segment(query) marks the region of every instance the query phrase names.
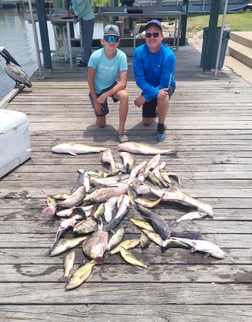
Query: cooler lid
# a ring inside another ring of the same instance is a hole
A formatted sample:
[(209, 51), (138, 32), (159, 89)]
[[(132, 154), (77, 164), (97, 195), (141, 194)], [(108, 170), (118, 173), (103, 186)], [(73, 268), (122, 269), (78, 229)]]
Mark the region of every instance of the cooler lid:
[(0, 110), (0, 135), (4, 134), (9, 131), (20, 126), (21, 125), (27, 123), (27, 117), (24, 113), (11, 110), (1, 109)]

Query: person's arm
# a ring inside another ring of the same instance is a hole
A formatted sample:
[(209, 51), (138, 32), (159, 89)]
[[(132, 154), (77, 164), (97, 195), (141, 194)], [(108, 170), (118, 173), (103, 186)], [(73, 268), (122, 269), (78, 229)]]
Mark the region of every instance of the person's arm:
[(119, 79), (116, 85), (107, 91), (105, 92), (101, 95), (99, 97), (97, 100), (99, 101), (97, 102), (103, 103), (107, 97), (111, 96), (115, 94), (119, 91), (126, 88), (127, 82), (127, 70), (119, 73)]
[[(143, 52), (139, 50), (135, 50), (133, 64), (135, 80), (138, 87), (142, 90), (145, 101), (149, 101), (158, 96), (159, 88), (153, 86), (148, 83), (145, 76), (145, 72)], [(142, 103), (143, 99), (141, 99)]]
[(102, 106), (100, 102), (99, 102), (97, 97), (94, 83), (94, 79), (96, 74), (96, 69), (92, 67), (88, 67), (88, 83), (89, 89), (94, 101), (95, 110), (100, 114), (102, 113)]

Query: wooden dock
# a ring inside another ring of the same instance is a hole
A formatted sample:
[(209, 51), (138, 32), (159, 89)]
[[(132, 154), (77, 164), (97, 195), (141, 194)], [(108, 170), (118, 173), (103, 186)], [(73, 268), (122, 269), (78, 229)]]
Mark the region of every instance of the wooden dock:
[[(73, 291), (64, 291), (65, 283), (57, 281), (63, 273), (63, 255), (52, 257), (44, 256), (54, 239), (59, 222), (40, 213), (45, 206), (47, 196), (62, 192), (69, 193), (77, 178), (77, 168), (99, 170), (104, 169), (97, 154), (72, 156), (52, 153), (50, 148), (58, 143), (69, 141), (114, 148), (115, 159), (119, 160), (116, 150), (118, 145), (115, 136), (118, 118), (117, 105), (110, 104), (110, 113), (108, 117), (108, 126), (104, 129), (97, 129), (88, 98), (87, 69), (70, 69), (68, 63), (54, 64), (53, 72), (44, 72), (41, 80), (35, 72), (32, 81), (34, 87), (21, 91), (6, 108), (26, 113), (29, 118), (32, 158), (0, 180), (0, 216), (1, 220), (0, 247), (1, 276), (0, 281), (0, 311), (1, 321), (57, 321), (162, 322), (223, 322), (238, 321), (247, 322), (252, 320), (252, 143), (252, 85), (225, 69), (218, 73), (217, 78), (211, 73), (203, 73), (199, 67), (200, 55), (192, 46), (180, 47), (177, 53), (177, 89), (172, 99), (167, 119), (167, 140), (158, 144), (159, 147), (177, 146), (177, 156), (162, 156), (160, 160), (167, 161), (166, 170), (179, 174), (181, 181), (181, 190), (213, 206), (215, 214), (213, 220), (206, 219), (184, 222), (173, 228), (174, 233), (195, 232), (200, 233), (202, 238), (217, 243), (225, 253), (225, 259), (205, 258), (202, 253), (192, 253), (188, 250), (174, 248), (162, 253), (159, 247), (153, 244), (147, 249), (135, 248), (134, 254), (149, 265), (147, 269), (138, 268), (125, 263), (118, 254), (106, 259), (104, 265), (96, 265), (88, 281)], [(135, 84), (132, 72), (132, 52), (129, 50), (130, 74), (127, 88), (130, 94), (129, 113), (127, 123), (127, 132), (130, 140), (157, 145), (154, 137), (155, 127), (142, 127), (141, 122), (141, 110), (136, 108), (133, 102), (139, 91)], [(157, 210), (167, 219), (178, 218), (188, 210), (176, 204), (165, 203)], [(76, 267), (83, 262), (81, 248), (76, 260)], [(142, 155), (135, 155), (137, 163), (151, 157)], [(136, 230), (128, 231), (129, 238), (139, 235)]]

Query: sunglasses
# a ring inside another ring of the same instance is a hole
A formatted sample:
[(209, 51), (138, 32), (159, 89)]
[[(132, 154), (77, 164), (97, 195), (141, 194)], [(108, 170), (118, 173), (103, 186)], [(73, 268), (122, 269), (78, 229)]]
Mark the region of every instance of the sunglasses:
[(145, 37), (148, 38), (155, 37), (153, 38), (158, 38), (160, 34), (159, 32), (150, 33), (146, 32), (148, 33), (145, 33)]
[(113, 35), (108, 35), (104, 37), (104, 40), (107, 42), (112, 42), (117, 43), (119, 40), (119, 36)]

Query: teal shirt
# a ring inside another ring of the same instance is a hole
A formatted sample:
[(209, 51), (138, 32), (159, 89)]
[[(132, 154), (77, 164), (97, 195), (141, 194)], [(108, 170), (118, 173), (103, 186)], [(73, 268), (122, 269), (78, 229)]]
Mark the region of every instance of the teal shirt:
[(74, 12), (75, 15), (81, 19), (86, 20), (90, 20), (95, 18), (95, 16), (91, 4), (90, 0), (71, 0), (71, 3), (69, 9), (70, 11)]
[(117, 48), (115, 57), (112, 59), (108, 59), (104, 51), (104, 47), (93, 52), (90, 58), (88, 63), (88, 67), (92, 67), (92, 68), (96, 69), (96, 72), (94, 80), (95, 89), (97, 94), (101, 93), (103, 90), (108, 88), (114, 84), (114, 82), (118, 80), (119, 73), (123, 71), (127, 71), (128, 69), (127, 61), (127, 57), (124, 52)]

